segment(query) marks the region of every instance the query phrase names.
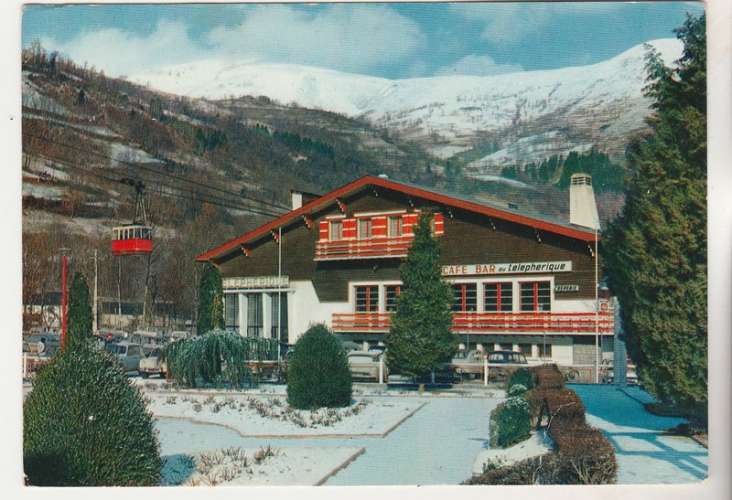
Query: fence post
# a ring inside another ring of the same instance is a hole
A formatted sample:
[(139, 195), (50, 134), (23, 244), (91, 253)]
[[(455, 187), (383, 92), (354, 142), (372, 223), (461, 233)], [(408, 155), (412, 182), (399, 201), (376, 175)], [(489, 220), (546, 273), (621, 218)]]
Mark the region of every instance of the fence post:
[(383, 367), (384, 369), (383, 360), (383, 353), (379, 358), (379, 384), (383, 384), (384, 382), (384, 372)]
[(488, 368), (487, 355), (485, 355), (483, 359), (484, 363), (483, 362), (484, 376), (484, 386), (488, 386)]

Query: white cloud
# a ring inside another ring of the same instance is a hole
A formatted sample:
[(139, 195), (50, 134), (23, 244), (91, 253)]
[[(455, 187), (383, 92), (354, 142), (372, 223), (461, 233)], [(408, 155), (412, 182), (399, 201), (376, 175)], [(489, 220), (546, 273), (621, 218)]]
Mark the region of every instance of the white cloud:
[(558, 20), (561, 16), (574, 15), (604, 15), (623, 7), (622, 3), (605, 2), (599, 3), (592, 2), (582, 3), (561, 2), (556, 4), (538, 3), (501, 3), (497, 4), (475, 3), (451, 4), (452, 11), (469, 20), (483, 22), (484, 27), (480, 37), (486, 40), (498, 43), (511, 43), (519, 41), (529, 35), (540, 31)]
[(417, 23), (384, 6), (335, 4), (314, 12), (277, 5), (259, 6), (249, 11), (242, 23), (233, 28), (217, 27), (208, 34), (208, 41), (217, 51), (233, 56), (256, 56), (268, 61), (278, 61), (323, 66), (346, 71), (362, 72), (383, 65), (397, 64), (414, 55), (426, 44), (426, 38)]
[(113, 28), (82, 33), (68, 42), (63, 43), (51, 38), (41, 39), (42, 44), (50, 50), (56, 50), (68, 56), (79, 64), (87, 63), (103, 70), (111, 76), (127, 75), (139, 71), (164, 65), (190, 61), (206, 56), (205, 51), (197, 45), (189, 36), (185, 25), (179, 22), (169, 22), (163, 21), (157, 26), (156, 30), (147, 35), (139, 35)]
[(519, 72), (523, 71), (522, 66), (511, 64), (498, 64), (489, 56), (483, 56), (471, 54), (460, 59), (451, 65), (440, 68), (436, 73), (438, 75), (462, 75), (489, 76), (501, 74)]

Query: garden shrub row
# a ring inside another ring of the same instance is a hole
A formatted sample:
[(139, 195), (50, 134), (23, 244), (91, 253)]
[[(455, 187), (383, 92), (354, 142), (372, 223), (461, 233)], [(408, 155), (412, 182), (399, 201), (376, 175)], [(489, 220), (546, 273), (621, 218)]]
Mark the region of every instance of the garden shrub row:
[(467, 484), (604, 484), (615, 482), (617, 469), (613, 447), (602, 433), (586, 423), (584, 405), (574, 391), (563, 387), (563, 376), (556, 365), (542, 365), (531, 370), (536, 381), (536, 387), (525, 394), (526, 404), (530, 417), (531, 425), (541, 425), (546, 422), (547, 431), (555, 444), (555, 452), (514, 463), (509, 466), (494, 468), (477, 477), (468, 480)]
[(508, 398), (505, 402), (500, 404), (491, 412), (490, 421), (490, 446), (505, 448), (527, 439), (530, 435), (531, 427), (531, 419), (530, 406), (525, 397), (529, 388), (534, 387), (533, 374), (527, 369), (520, 369), (511, 373), (507, 380), (506, 390)]

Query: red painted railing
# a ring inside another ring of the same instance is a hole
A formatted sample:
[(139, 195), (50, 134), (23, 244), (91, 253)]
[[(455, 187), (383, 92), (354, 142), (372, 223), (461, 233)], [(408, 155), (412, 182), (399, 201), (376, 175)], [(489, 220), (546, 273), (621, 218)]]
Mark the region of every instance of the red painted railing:
[[(503, 333), (518, 334), (549, 333), (578, 333), (595, 334), (596, 317), (594, 312), (577, 313), (454, 313), (452, 331), (461, 334), (486, 334)], [(384, 333), (389, 330), (391, 313), (355, 313), (353, 314), (333, 314), (332, 321), (332, 329), (337, 332)], [(614, 332), (614, 320), (612, 312), (600, 312), (597, 318), (598, 332), (607, 334)]]
[(316, 242), (314, 260), (318, 261), (327, 260), (340, 260), (356, 258), (399, 257), (405, 257), (413, 239), (413, 235), (408, 235), (404, 236), (388, 238), (384, 237), (377, 237), (361, 240), (357, 239), (330, 241), (320, 241)]

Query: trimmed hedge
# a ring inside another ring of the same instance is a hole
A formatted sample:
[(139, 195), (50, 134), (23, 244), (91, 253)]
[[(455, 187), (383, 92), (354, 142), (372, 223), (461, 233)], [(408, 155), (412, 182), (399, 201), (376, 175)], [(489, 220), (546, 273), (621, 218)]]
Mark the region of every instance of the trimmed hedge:
[(500, 404), (491, 412), (490, 424), (490, 446), (505, 448), (524, 440), (530, 436), (531, 424), (530, 420), (529, 405), (521, 396), (507, 398), (509, 399), (505, 402)]
[(25, 473), (30, 485), (49, 486), (143, 486), (158, 485), (162, 464), (152, 418), (138, 389), (132, 386), (112, 355), (104, 351), (99, 351), (84, 343), (79, 343), (57, 355), (37, 373), (32, 390), (24, 404), (23, 452)]
[(530, 370), (526, 368), (520, 368), (515, 371), (511, 373), (507, 380), (506, 389), (509, 391), (512, 386), (519, 384), (524, 386), (528, 390), (533, 389), (535, 385), (534, 380), (534, 376)]
[(311, 409), (325, 407), (340, 407), (347, 406), (351, 403), (352, 393), (352, 379), (345, 351), (340, 341), (323, 325), (315, 325), (299, 338), (295, 345), (294, 354), (289, 363), (287, 376), (288, 382), (287, 389), (288, 403), (292, 406), (299, 409)]
[(467, 484), (521, 485), (532, 484), (607, 484), (615, 482), (617, 471), (614, 449), (603, 433), (585, 423), (585, 407), (574, 391), (564, 388), (562, 375), (556, 365), (543, 365), (532, 369), (536, 378), (537, 383), (535, 388), (525, 393), (525, 397), (531, 425), (539, 425), (546, 419), (548, 433), (555, 443), (556, 452), (521, 461), (505, 467), (489, 470), (477, 477), (467, 480)]

